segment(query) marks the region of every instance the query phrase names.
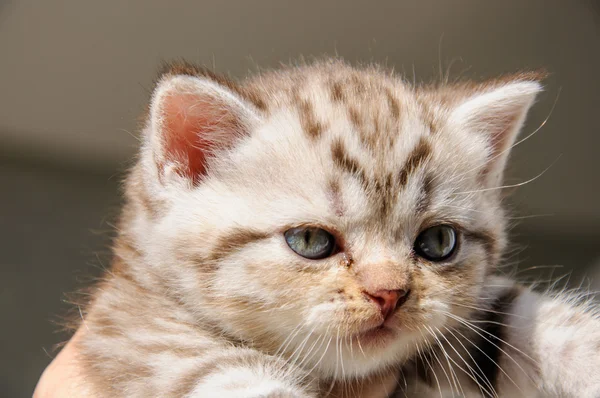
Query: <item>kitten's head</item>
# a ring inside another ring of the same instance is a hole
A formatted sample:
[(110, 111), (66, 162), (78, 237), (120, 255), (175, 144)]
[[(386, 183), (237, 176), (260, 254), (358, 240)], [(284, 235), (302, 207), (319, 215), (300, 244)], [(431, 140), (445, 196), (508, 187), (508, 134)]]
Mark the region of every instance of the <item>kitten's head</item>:
[(500, 204), (499, 187), (508, 152), (541, 85), (531, 73), (484, 83), (415, 87), (376, 69), (355, 69), (341, 63), (330, 62), (265, 74), (240, 86), (183, 64), (162, 75), (152, 96), (140, 159), (128, 183), (127, 234), (142, 254), (146, 274), (157, 276), (170, 293), (199, 317), (197, 321), (267, 352), (284, 355), (323, 375), (334, 377), (367, 374), (408, 357), (435, 332), (450, 327), (477, 305), (484, 279), (492, 273), (505, 243), (503, 214)]

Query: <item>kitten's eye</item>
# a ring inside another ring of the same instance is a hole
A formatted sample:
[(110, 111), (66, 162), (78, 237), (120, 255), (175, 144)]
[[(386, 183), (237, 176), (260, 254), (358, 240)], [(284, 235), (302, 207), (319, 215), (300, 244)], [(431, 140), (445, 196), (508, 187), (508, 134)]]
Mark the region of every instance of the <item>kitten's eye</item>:
[(431, 261), (442, 261), (450, 257), (455, 250), (457, 241), (455, 229), (447, 225), (438, 225), (427, 229), (420, 233), (415, 242), (414, 247), (415, 252), (420, 256)]
[(287, 230), (284, 234), (284, 236), (289, 247), (297, 254), (308, 259), (322, 259), (331, 256), (334, 252), (336, 246), (334, 237), (328, 232), (323, 229), (314, 227), (300, 227)]

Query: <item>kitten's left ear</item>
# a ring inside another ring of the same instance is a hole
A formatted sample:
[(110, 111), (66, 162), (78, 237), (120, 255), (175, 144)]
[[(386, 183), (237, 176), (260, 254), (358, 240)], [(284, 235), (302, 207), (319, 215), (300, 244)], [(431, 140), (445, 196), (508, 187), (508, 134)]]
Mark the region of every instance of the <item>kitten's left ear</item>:
[(146, 169), (151, 171), (151, 177), (158, 177), (159, 186), (166, 186), (172, 183), (194, 187), (207, 175), (210, 160), (220, 150), (232, 147), (239, 139), (248, 134), (249, 130), (259, 119), (259, 113), (252, 103), (242, 96), (234, 83), (196, 68), (184, 65), (184, 67), (173, 67), (161, 76), (152, 96), (142, 152), (142, 160), (146, 165)]
[(456, 107), (450, 114), (450, 123), (459, 128), (485, 135), (489, 145), (489, 153), (486, 165), (482, 171), (487, 186), (496, 186), (500, 184), (507, 159), (511, 148), (524, 123), (528, 111), (542, 87), (538, 80), (542, 78), (540, 73), (539, 79), (526, 75), (527, 79), (517, 78), (500, 85), (496, 84), (489, 86), (484, 85), (483, 88)]

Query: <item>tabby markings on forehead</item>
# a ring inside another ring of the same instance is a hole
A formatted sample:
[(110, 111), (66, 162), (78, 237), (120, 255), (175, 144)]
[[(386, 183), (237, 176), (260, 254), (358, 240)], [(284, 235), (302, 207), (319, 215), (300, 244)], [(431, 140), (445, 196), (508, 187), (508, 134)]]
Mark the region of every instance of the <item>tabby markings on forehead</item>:
[(391, 116), (392, 115), (393, 119), (398, 120), (400, 116), (400, 107), (398, 99), (395, 96), (393, 92), (390, 88), (386, 88), (385, 92), (387, 98), (388, 104), (390, 111)]
[(242, 91), (244, 95), (249, 101), (253, 103), (256, 108), (261, 111), (266, 112), (268, 109), (268, 105), (266, 101), (263, 97), (263, 94), (257, 91), (254, 91), (246, 89)]
[(345, 97), (342, 85), (339, 81), (334, 81), (331, 85), (330, 89), (331, 99), (334, 102), (342, 102), (345, 98)]
[(320, 137), (324, 129), (324, 126), (322, 122), (318, 121), (314, 111), (313, 106), (308, 100), (301, 99), (297, 98), (298, 103), (297, 103), (299, 115), (300, 120), (303, 131), (312, 139), (316, 139)]
[(372, 151), (376, 150), (380, 127), (378, 118), (379, 114), (376, 111), (372, 116), (372, 126), (369, 126), (369, 122), (368, 115), (360, 111), (358, 107), (354, 106), (349, 106), (346, 111), (349, 120), (356, 132), (363, 146)]
[(335, 214), (339, 217), (343, 216), (344, 212), (343, 209), (343, 205), (341, 199), (341, 192), (340, 188), (339, 181), (335, 180), (330, 180), (328, 186), (329, 184), (329, 188), (328, 193)]
[[(335, 165), (343, 171), (358, 179), (364, 189), (369, 195), (374, 202), (379, 217), (384, 217), (388, 215), (394, 204), (398, 188), (405, 186), (412, 175), (427, 159), (431, 153), (431, 148), (426, 138), (422, 138), (417, 145), (409, 155), (402, 169), (399, 173), (396, 180), (392, 173), (384, 174), (371, 180), (367, 177), (366, 173), (359, 163), (357, 159), (348, 154), (342, 140), (339, 138), (333, 141), (331, 149), (332, 157)], [(425, 212), (430, 202), (430, 198), (433, 187), (433, 178), (430, 176), (426, 176), (423, 181), (422, 192), (416, 207), (416, 211), (421, 213)]]
[(367, 83), (362, 80), (360, 75), (354, 74), (350, 77), (349, 82), (353, 87), (354, 93), (358, 95), (363, 94), (366, 89), (366, 84)]
[(377, 149), (379, 141), (381, 137), (380, 114), (379, 110), (375, 109), (372, 114), (372, 124), (369, 129), (365, 128), (359, 131), (360, 135), (359, 137), (364, 146), (372, 152), (377, 153)]
[(379, 201), (379, 209), (378, 207), (379, 214), (378, 218), (383, 218), (389, 215), (391, 209), (394, 203), (394, 200), (396, 196), (393, 187), (393, 178), (392, 173), (387, 173), (384, 177), (376, 179), (374, 183), (374, 192)]
[(430, 145), (425, 137), (422, 137), (417, 145), (410, 154), (403, 168), (399, 174), (399, 182), (401, 186), (406, 185), (408, 181), (411, 176), (427, 159), (431, 153), (431, 149)]
[(433, 105), (426, 100), (418, 97), (418, 102), (421, 108), (421, 115), (423, 120), (429, 129), (430, 133), (436, 133), (441, 129), (439, 117), (433, 110)]
[(426, 213), (431, 203), (431, 198), (433, 194), (433, 177), (431, 174), (427, 174), (423, 179), (423, 184), (422, 184), (420, 196), (416, 206), (416, 212), (420, 214)]
[(362, 129), (363, 125), (363, 121), (356, 107), (350, 106), (347, 111), (348, 112), (348, 116), (353, 126), (360, 132)]
[(344, 171), (359, 179), (362, 185), (366, 188), (367, 182), (366, 176), (364, 170), (360, 166), (356, 158), (352, 157), (348, 154), (344, 145), (339, 137), (338, 139), (334, 140), (331, 147), (332, 157), (335, 164), (337, 166)]

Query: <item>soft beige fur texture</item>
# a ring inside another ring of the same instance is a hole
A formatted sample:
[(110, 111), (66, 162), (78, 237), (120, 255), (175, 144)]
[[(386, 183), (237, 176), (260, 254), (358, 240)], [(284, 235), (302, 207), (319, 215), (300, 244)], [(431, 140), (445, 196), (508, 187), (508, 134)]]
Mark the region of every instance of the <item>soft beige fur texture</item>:
[[(354, 68), (340, 61), (324, 61), (262, 74), (242, 83), (234, 83), (188, 64), (173, 65), (160, 76), (151, 99), (139, 157), (128, 178), (112, 268), (95, 289), (82, 324), (87, 332), (79, 345), (87, 379), (99, 397), (308, 397), (321, 396), (384, 397), (394, 392), (399, 396), (600, 396), (600, 322), (590, 311), (558, 299), (544, 298), (494, 274), (506, 243), (504, 214), (501, 206), (502, 174), (510, 149), (541, 86), (537, 74), (523, 73), (481, 83), (452, 83), (416, 87), (377, 67)], [(331, 257), (312, 261), (299, 256), (287, 247), (282, 232), (304, 224), (325, 228), (337, 238), (340, 250)], [(459, 246), (454, 256), (439, 264), (416, 256), (412, 245), (421, 231), (436, 224), (452, 225), (458, 232)], [(407, 299), (386, 322), (385, 333), (367, 333), (382, 324), (382, 313), (364, 292), (378, 289), (411, 291)], [(482, 343), (500, 368), (484, 371), (477, 345)]]

